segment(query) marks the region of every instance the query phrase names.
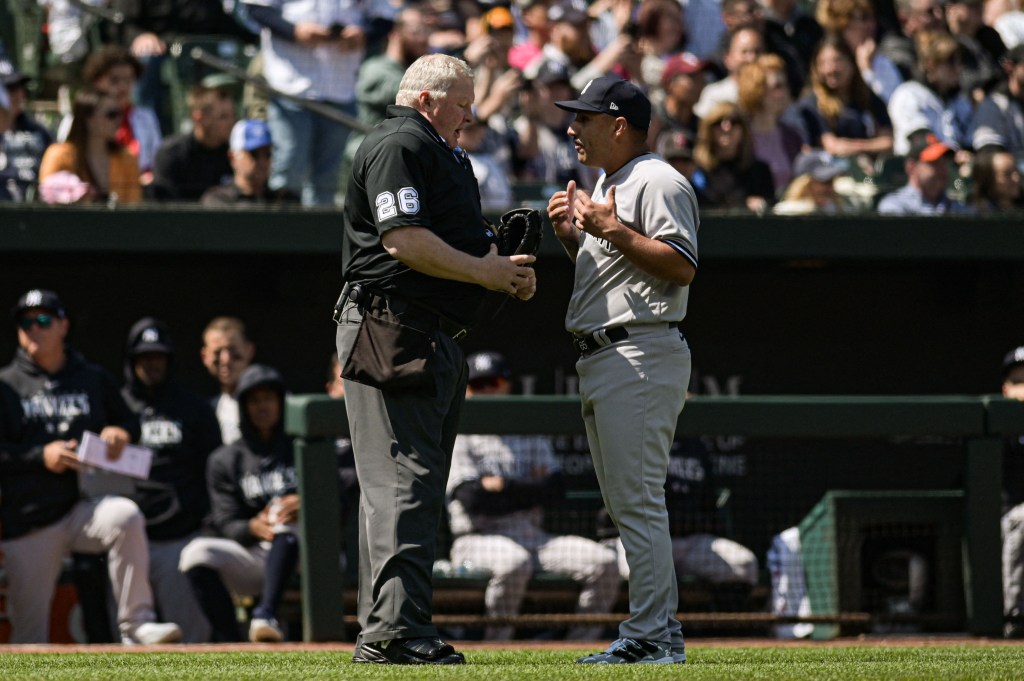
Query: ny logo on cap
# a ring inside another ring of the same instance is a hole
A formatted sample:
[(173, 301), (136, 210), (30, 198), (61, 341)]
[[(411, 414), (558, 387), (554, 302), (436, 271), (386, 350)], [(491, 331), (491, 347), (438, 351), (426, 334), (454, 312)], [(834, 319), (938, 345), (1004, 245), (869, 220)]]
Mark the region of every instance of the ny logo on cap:
[(142, 341), (146, 343), (154, 343), (159, 341), (159, 331), (155, 328), (148, 328), (143, 331), (142, 337)]
[(41, 306), (43, 300), (43, 296), (41, 290), (30, 290), (25, 296), (25, 307), (34, 307)]
[(581, 96), (586, 93), (586, 92), (594, 81), (593, 80), (593, 79), (589, 81), (588, 82), (585, 87), (581, 90), (580, 94)]

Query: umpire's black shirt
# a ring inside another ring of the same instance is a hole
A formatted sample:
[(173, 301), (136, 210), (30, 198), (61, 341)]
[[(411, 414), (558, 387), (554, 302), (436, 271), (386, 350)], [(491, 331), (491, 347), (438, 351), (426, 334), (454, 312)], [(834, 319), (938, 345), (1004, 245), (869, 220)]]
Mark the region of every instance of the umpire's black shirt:
[(56, 522), (69, 512), (79, 499), (78, 476), (72, 469), (58, 475), (44, 466), (43, 449), (54, 440), (81, 439), (86, 429), (98, 433), (107, 425), (117, 425), (127, 430), (133, 441), (137, 441), (140, 431), (138, 422), (122, 398), (112, 376), (101, 368), (84, 360), (80, 354), (68, 347), (65, 365), (55, 374), (48, 374), (32, 361), (24, 350), (19, 349), (12, 363), (0, 371), (0, 493), (3, 499), (0, 509), (4, 539), (11, 540)]
[(477, 285), (434, 277), (412, 270), (389, 255), (383, 246), (381, 238), (386, 231), (398, 227), (414, 225), (428, 229), (451, 247), (477, 257), (485, 256), (494, 237), (482, 216), (478, 186), (469, 164), (447, 145), (425, 118), (413, 108), (393, 105), (387, 108), (387, 118), (369, 133), (358, 149), (347, 191), (344, 215), (343, 264), (345, 279), (348, 283), (372, 282), (377, 289), (420, 301), (437, 308), (448, 317), (470, 326), (475, 322), (486, 289)]

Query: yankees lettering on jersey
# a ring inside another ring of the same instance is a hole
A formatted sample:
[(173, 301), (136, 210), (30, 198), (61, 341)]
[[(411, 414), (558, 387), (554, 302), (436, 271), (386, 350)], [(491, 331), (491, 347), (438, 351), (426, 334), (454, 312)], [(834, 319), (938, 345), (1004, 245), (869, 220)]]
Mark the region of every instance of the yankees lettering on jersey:
[(258, 474), (246, 473), (240, 479), (240, 489), (247, 500), (264, 500), (275, 496), (294, 492), (297, 487), (295, 471), (293, 467), (278, 467)]
[(46, 431), (52, 433), (65, 432), (70, 429), (71, 422), (80, 417), (87, 416), (91, 413), (90, 401), (88, 393), (82, 392), (73, 392), (57, 394), (50, 394), (41, 392), (22, 399), (21, 403), (25, 421), (45, 422)]
[(184, 439), (183, 427), (180, 421), (167, 419), (162, 417), (156, 417), (142, 422), (141, 426), (142, 432), (140, 445), (154, 449), (158, 449), (181, 444)]

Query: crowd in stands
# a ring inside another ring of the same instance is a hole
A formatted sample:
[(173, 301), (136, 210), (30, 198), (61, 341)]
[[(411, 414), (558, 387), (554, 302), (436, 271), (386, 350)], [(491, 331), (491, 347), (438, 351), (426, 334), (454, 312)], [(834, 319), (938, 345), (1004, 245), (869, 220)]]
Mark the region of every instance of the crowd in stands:
[[(201, 202), (210, 206), (255, 205), (336, 206), (343, 201), (348, 168), (365, 128), (381, 121), (408, 64), (427, 52), (445, 52), (465, 59), (476, 73), (476, 122), (461, 134), (488, 211), (501, 211), (575, 180), (589, 186), (592, 172), (579, 164), (566, 129), (570, 119), (551, 102), (571, 98), (594, 77), (614, 72), (639, 84), (655, 103), (649, 146), (673, 161), (694, 185), (703, 208), (790, 214), (878, 210), (885, 214), (989, 213), (1017, 208), (1020, 198), (1018, 166), (1024, 153), (1024, 15), (1005, 0), (693, 0), (429, 0), (401, 5), (375, 0), (324, 2), (241, 0), (236, 2), (91, 0), (84, 5), (50, 0), (46, 6), (41, 76), (30, 79), (14, 60), (17, 45), (0, 54), (0, 200), (69, 203)], [(180, 37), (221, 39), (254, 54), (247, 71), (273, 88), (270, 92), (215, 73), (170, 87), (167, 79), (203, 71), (167, 68), (169, 61), (191, 59), (168, 48)], [(54, 84), (66, 95), (62, 119), (52, 126), (32, 107)], [(169, 95), (187, 91), (187, 113), (175, 119)], [(96, 16), (97, 11), (120, 11), (122, 24)]]

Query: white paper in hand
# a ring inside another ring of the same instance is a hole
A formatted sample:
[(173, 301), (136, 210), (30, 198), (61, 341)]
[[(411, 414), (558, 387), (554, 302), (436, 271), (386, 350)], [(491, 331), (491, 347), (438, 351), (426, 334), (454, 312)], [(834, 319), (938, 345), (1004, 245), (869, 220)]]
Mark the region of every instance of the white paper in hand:
[(108, 445), (96, 434), (86, 430), (77, 449), (77, 457), (82, 463), (125, 475), (141, 479), (148, 479), (152, 460), (152, 450), (148, 448), (134, 445), (125, 445), (119, 460), (110, 460), (107, 456)]

